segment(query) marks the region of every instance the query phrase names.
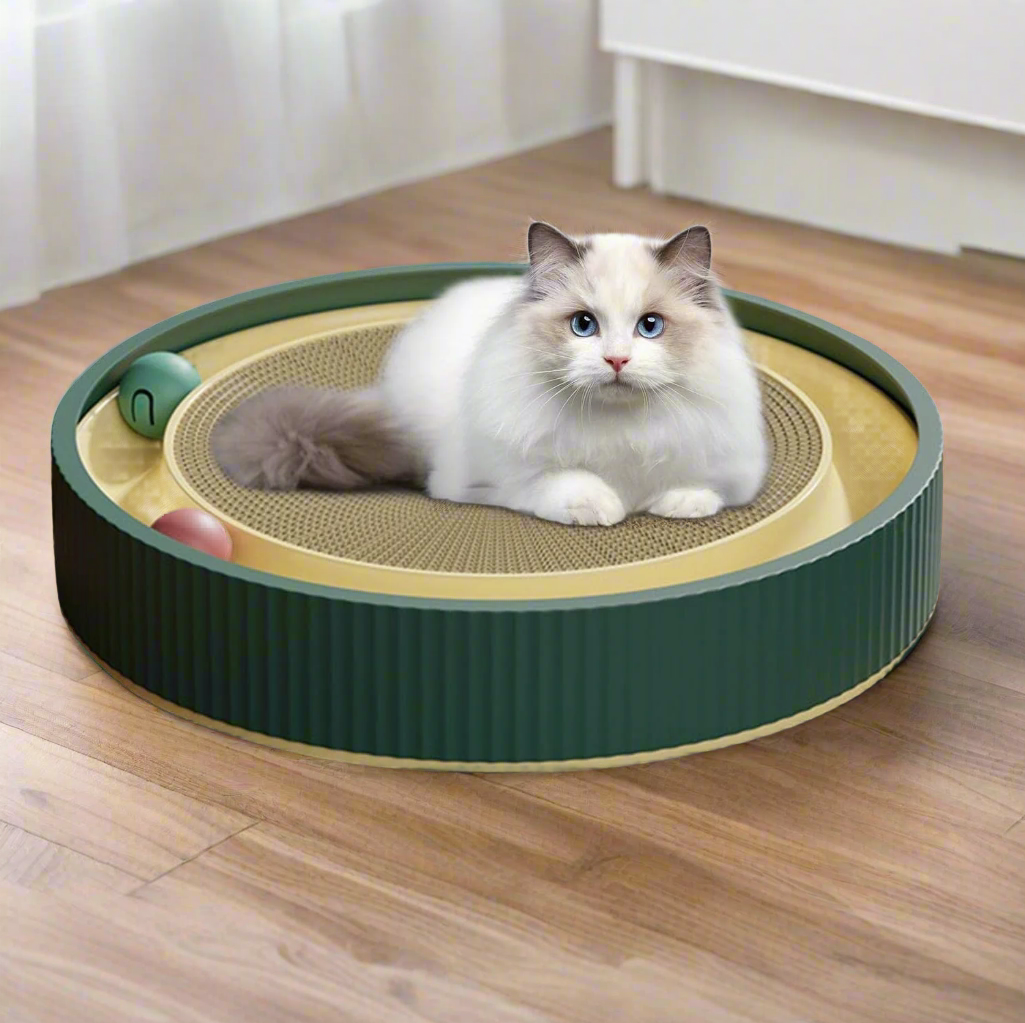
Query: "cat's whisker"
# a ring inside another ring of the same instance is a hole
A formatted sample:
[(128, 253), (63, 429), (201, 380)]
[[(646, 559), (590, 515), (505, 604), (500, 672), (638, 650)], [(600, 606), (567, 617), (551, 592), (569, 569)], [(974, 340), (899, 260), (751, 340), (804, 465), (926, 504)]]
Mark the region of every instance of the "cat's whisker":
[[(674, 411), (678, 414), (686, 414), (688, 407), (681, 403), (678, 397), (671, 393), (671, 385), (660, 385), (652, 390), (660, 399), (666, 411), (672, 415)], [(672, 407), (670, 407), (669, 401), (672, 401)]]
[(667, 403), (665, 395), (659, 390), (655, 390), (653, 393), (657, 397), (668, 414), (672, 417), (673, 411)]
[(575, 395), (575, 392), (571, 392), (563, 403), (558, 412), (554, 423), (552, 427), (553, 432), (555, 432), (557, 428), (559, 420), (564, 410)]
[(509, 380), (521, 380), (525, 378), (532, 380), (539, 378), (546, 378), (555, 382), (560, 379), (557, 374), (547, 370), (515, 370), (504, 377), (498, 378), (495, 381), (503, 383)]
[[(557, 388), (537, 410), (536, 414), (539, 415), (543, 410), (551, 401), (565, 390), (573, 385), (566, 383)], [(550, 393), (547, 390), (545, 394)], [(528, 406), (528, 411), (530, 407)]]
[[(536, 396), (534, 400), (538, 400), (548, 394), (555, 389), (560, 389), (569, 385), (568, 383), (564, 382), (555, 381), (545, 388), (538, 394)], [(520, 390), (536, 390), (535, 385), (531, 384), (530, 385), (526, 385)]]
[(680, 382), (669, 385), (669, 386), (689, 394), (693, 395), (701, 400), (710, 402), (724, 409), (727, 409), (727, 404), (704, 393), (688, 387)]
[(580, 396), (580, 402), (578, 403), (577, 414), (577, 418), (581, 425), (583, 424), (583, 418), (587, 405), (588, 396), (593, 385), (589, 382), (586, 386)]

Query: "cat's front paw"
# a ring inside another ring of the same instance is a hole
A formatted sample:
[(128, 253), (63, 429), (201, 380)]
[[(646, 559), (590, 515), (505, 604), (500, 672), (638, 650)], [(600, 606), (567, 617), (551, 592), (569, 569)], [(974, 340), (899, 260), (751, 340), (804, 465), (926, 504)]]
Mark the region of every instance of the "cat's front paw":
[(568, 503), (562, 511), (565, 517), (559, 519), (567, 524), (611, 526), (621, 522), (625, 517), (625, 509), (619, 497), (612, 491), (607, 494), (591, 494), (581, 495)]
[(724, 507), (723, 499), (715, 492), (706, 488), (676, 488), (668, 491), (653, 502), (648, 509), (651, 514), (668, 518), (701, 518), (713, 516)]
[(563, 477), (551, 481), (534, 511), (539, 517), (569, 525), (610, 526), (622, 521), (626, 515), (625, 506), (615, 491), (597, 476), (581, 473), (568, 473)]

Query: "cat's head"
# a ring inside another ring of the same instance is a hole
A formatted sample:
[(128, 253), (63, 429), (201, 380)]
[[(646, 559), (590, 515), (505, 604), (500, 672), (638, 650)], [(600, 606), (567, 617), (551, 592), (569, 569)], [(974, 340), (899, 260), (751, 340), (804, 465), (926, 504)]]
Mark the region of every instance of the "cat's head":
[(606, 401), (644, 400), (644, 393), (687, 383), (690, 369), (706, 344), (714, 344), (728, 315), (711, 267), (711, 240), (707, 227), (693, 226), (664, 242), (627, 234), (598, 234), (572, 239), (547, 223), (534, 221), (528, 232), (529, 267), (525, 300), (520, 309), (532, 355), (543, 369), (564, 382)]

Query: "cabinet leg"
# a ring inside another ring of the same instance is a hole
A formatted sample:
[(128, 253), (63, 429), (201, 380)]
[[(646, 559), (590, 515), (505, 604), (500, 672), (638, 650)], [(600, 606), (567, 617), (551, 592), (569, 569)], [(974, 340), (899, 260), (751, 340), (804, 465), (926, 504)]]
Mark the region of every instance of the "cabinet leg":
[(613, 179), (615, 185), (622, 188), (632, 188), (646, 183), (648, 179), (648, 143), (646, 127), (646, 110), (648, 95), (646, 62), (636, 58), (616, 55), (614, 63), (614, 156)]

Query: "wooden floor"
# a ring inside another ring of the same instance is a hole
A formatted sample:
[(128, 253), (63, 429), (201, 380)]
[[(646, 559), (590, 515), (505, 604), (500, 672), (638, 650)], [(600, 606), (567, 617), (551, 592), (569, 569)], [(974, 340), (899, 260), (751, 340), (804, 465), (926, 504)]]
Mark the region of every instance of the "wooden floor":
[[(1023, 1023), (1025, 1004), (1025, 277), (986, 262), (932, 257), (609, 187), (609, 136), (602, 133), (173, 255), (0, 314), (0, 425), (3, 541), (0, 616), (0, 1019), (10, 1021), (439, 1021), (444, 1023), (774, 1021)], [(509, 778), (375, 772), (301, 759), (215, 735), (159, 712), (102, 675), (69, 636), (56, 603), (50, 547), (48, 425), (58, 399), (78, 371), (123, 338), (169, 315), (237, 291), (301, 276), (386, 264), (518, 257), (528, 216), (547, 217), (568, 228), (670, 232), (701, 218), (716, 230), (718, 263), (729, 284), (815, 313), (878, 343), (917, 373), (941, 406), (947, 445), (943, 585), (937, 618), (916, 653), (887, 680), (835, 713), (765, 741), (672, 763), (603, 773)]]

